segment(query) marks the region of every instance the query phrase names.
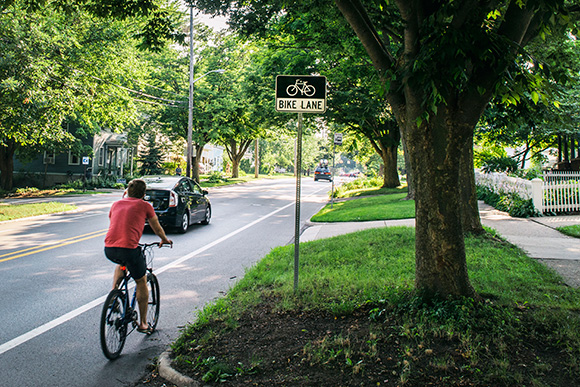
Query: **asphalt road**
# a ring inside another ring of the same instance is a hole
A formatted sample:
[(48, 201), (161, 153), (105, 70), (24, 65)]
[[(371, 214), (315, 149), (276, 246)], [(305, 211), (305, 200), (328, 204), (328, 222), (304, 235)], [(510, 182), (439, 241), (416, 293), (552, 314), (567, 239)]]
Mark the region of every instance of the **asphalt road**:
[[(254, 264), (274, 247), (294, 242), (295, 222), (295, 179), (265, 179), (246, 184), (210, 189), (213, 213), (210, 225), (192, 226), (186, 234), (169, 233), (175, 248), (156, 250), (154, 266), (161, 287), (161, 314), (157, 332), (149, 337), (135, 332), (128, 337), (122, 356), (114, 362), (108, 361), (101, 352), (99, 341), (99, 320), (102, 304), (111, 286), (113, 266), (103, 255), (103, 240), (108, 224), (108, 211), (112, 203), (120, 198), (120, 193), (58, 199), (80, 205), (80, 211), (11, 222), (0, 223), (0, 386), (130, 386), (146, 373), (146, 368), (179, 334), (181, 327), (195, 319), (195, 311), (224, 294)], [(302, 180), (301, 211), (302, 224), (321, 208), (326, 201), (331, 185), (327, 182), (314, 182), (311, 178)], [(158, 239), (153, 233), (146, 233), (141, 240), (149, 243)]]

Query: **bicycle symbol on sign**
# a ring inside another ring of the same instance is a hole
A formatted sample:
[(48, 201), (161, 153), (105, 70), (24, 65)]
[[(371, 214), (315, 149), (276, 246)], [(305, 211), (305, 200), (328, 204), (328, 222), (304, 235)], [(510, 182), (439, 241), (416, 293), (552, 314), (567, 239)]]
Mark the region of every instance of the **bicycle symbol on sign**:
[(287, 87), (286, 92), (290, 97), (295, 96), (300, 90), (301, 95), (305, 95), (309, 97), (313, 96), (315, 94), (316, 90), (314, 86), (310, 85), (307, 84), (307, 81), (303, 81), (299, 79), (297, 79), (295, 83), (296, 84), (290, 85)]

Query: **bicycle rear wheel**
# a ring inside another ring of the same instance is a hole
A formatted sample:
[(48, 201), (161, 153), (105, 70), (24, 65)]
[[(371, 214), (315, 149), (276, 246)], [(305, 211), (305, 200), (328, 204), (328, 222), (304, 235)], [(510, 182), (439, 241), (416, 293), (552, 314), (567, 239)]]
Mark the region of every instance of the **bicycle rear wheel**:
[(111, 360), (118, 358), (124, 346), (127, 334), (127, 325), (128, 319), (125, 318), (126, 314), (126, 294), (120, 290), (114, 289), (108, 295), (104, 304), (101, 315), (100, 328), (100, 338), (102, 351), (107, 358)]
[(152, 329), (156, 328), (158, 321), (160, 309), (160, 291), (158, 281), (156, 277), (153, 273), (149, 272), (147, 275), (147, 283), (149, 292), (149, 296), (147, 314), (147, 322)]

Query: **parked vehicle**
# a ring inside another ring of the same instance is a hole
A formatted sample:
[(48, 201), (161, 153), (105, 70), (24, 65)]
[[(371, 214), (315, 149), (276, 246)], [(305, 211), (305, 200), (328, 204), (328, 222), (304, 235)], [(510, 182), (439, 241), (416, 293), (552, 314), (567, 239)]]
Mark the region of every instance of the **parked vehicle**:
[(180, 233), (185, 233), (191, 224), (199, 223), (209, 225), (212, 212), (210, 200), (207, 196), (209, 191), (204, 190), (193, 180), (187, 177), (179, 176), (145, 176), (144, 179), (147, 185), (146, 195), (144, 199), (152, 204), (161, 224), (168, 227), (174, 228)]
[(322, 180), (326, 180), (330, 181), (332, 180), (332, 176), (330, 170), (325, 166), (319, 166), (315, 169), (314, 176), (314, 181)]

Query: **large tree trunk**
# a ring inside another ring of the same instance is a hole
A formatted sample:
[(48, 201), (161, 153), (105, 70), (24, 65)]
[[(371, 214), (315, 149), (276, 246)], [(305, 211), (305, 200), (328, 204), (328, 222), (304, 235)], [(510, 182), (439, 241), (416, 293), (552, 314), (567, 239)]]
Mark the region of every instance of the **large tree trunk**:
[[(353, 29), (367, 52), (374, 66), (388, 84), (387, 99), (399, 123), (410, 162), (416, 202), (416, 286), (419, 291), (429, 295), (473, 297), (475, 293), (467, 274), (462, 215), (468, 213), (461, 205), (461, 178), (460, 167), (464, 149), (471, 145), (474, 128), (509, 63), (513, 60), (519, 48), (524, 46), (538, 32), (545, 13), (533, 2), (510, 2), (502, 17), (501, 25), (495, 32), (499, 38), (489, 42), (481, 57), (464, 56), (464, 63), (455, 63), (454, 68), (466, 76), (466, 83), (459, 88), (449, 76), (437, 88), (437, 93), (442, 97), (440, 101), (430, 96), (429, 70), (422, 65), (425, 43), (433, 44), (431, 32), (423, 23), (440, 11), (440, 15), (446, 15), (439, 2), (395, 1), (404, 25), (402, 33), (393, 37), (400, 42), (402, 48), (395, 53), (380, 37), (381, 24), (374, 25), (361, 0), (335, 0), (335, 4)], [(476, 2), (460, 2), (451, 23), (438, 26), (454, 34), (473, 32), (472, 41), (487, 37), (488, 32), (481, 29), (488, 10)], [(478, 14), (471, 13), (473, 8)]]
[(16, 149), (16, 145), (11, 140), (5, 140), (4, 144), (0, 146), (0, 187), (4, 190), (9, 191), (13, 188), (13, 184), (14, 154)]
[(384, 164), (383, 179), (383, 188), (395, 188), (399, 186), (400, 182), (398, 173), (397, 168), (397, 147), (386, 147), (381, 154), (382, 159)]
[(463, 147), (460, 165), (460, 198), (462, 222), (464, 232), (476, 234), (480, 234), (484, 232), (479, 213), (473, 161), (473, 135), (471, 134)]
[(230, 159), (232, 162), (232, 178), (236, 178), (239, 177), (239, 166), (242, 159), (247, 150), (254, 139), (242, 140), (239, 145), (235, 139), (229, 139), (225, 144), (226, 150)]
[(409, 156), (409, 152), (407, 148), (406, 142), (402, 136), (401, 142), (403, 147), (403, 151), (405, 162), (405, 170), (407, 185), (407, 192), (408, 190), (407, 199), (410, 200), (415, 200), (415, 186), (413, 182), (413, 176), (410, 158)]
[(199, 165), (203, 152), (204, 145), (202, 145), (196, 144), (195, 149), (195, 158), (192, 162), (192, 179), (199, 183), (200, 181), (200, 170)]
[(415, 186), (416, 220), (416, 276), (415, 283), (418, 290), (426, 296), (475, 296), (475, 292), (468, 278), (463, 231), (460, 207), (460, 188), (459, 168), (466, 139), (466, 128), (461, 125), (450, 125), (451, 113), (447, 112), (431, 122), (417, 126), (415, 119), (407, 120), (410, 124), (405, 127)]

